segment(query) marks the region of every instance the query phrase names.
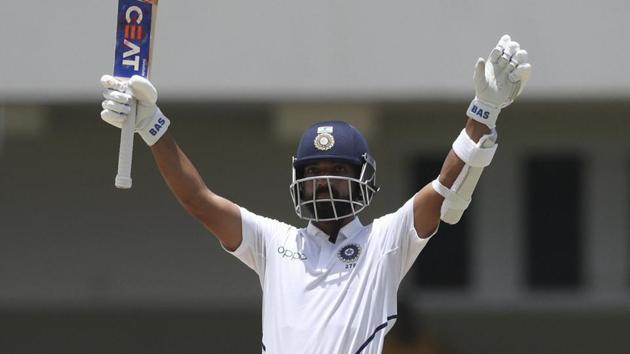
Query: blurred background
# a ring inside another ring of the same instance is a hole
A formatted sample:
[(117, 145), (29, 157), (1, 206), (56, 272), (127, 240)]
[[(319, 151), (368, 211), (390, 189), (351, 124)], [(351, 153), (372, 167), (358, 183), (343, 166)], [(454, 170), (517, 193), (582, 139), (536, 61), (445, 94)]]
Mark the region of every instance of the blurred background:
[[(279, 1), (161, 1), (159, 6), (152, 79), (160, 93), (160, 107), (172, 121), (172, 131), (214, 191), (255, 212), (302, 226), (292, 211), (288, 187), (291, 177), (290, 160), (302, 130), (314, 120), (339, 119), (350, 121), (366, 135), (378, 164), (378, 181), (382, 189), (361, 219), (365, 223), (402, 205), (414, 192), (437, 176), (442, 160), (465, 122), (465, 110), (474, 93), (471, 74), (477, 57), (486, 57), (501, 35), (508, 32), (528, 50), (534, 69), (529, 85), (519, 100), (500, 115), (498, 153), (481, 180), (468, 212), (457, 226), (442, 225), (401, 285), (399, 321), (387, 338), (387, 353), (630, 353), (630, 68), (627, 64), (630, 3), (622, 0), (505, 2), (501, 1)], [(100, 121), (100, 76), (112, 70), (117, 1), (5, 1), (0, 6), (0, 326), (0, 353), (260, 353), (261, 327), (261, 292), (257, 275), (220, 248), (217, 241), (179, 207), (162, 180), (145, 145), (137, 138), (133, 169), (134, 188), (124, 192), (113, 188), (120, 132)]]

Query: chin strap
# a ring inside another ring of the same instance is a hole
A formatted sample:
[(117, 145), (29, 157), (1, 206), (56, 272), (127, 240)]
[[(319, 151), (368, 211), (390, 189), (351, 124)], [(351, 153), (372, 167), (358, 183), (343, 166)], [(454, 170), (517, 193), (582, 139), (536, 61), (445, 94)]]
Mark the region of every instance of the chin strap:
[(481, 137), (479, 142), (475, 143), (467, 134), (464, 129), (459, 135), (457, 139), (453, 142), (452, 148), (455, 153), (465, 164), (452, 186), (449, 188), (441, 184), (439, 180), (439, 175), (431, 184), (434, 190), (444, 198), (441, 210), (441, 220), (450, 224), (454, 224), (459, 221), (463, 213), (469, 205), (471, 200), (472, 194), (485, 167), (490, 164), (498, 146), (496, 143), (498, 135), (496, 129), (492, 129), (490, 133)]

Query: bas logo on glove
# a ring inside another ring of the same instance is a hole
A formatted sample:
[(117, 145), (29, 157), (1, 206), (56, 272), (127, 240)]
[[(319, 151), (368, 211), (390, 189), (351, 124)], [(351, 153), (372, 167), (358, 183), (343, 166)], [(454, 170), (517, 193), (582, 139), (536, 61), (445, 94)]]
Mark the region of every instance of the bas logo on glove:
[(154, 128), (150, 129), (149, 132), (151, 135), (156, 136), (162, 127), (166, 124), (166, 120), (162, 117), (160, 117), (159, 119), (158, 117), (157, 123), (154, 124)]
[(490, 113), (489, 111), (485, 111), (475, 105), (473, 105), (471, 109), (471, 112), (475, 115), (479, 117), (484, 119), (488, 119), (490, 115)]

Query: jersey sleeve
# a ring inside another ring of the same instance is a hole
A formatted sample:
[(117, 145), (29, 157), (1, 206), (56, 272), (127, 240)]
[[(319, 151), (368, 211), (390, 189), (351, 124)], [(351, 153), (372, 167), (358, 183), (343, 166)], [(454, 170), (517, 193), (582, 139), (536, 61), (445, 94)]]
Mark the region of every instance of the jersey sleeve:
[(276, 220), (255, 214), (242, 207), (240, 208), (242, 228), (242, 241), (238, 248), (232, 252), (225, 250), (236, 257), (257, 273), (262, 280), (264, 276), (266, 260), (266, 252), (274, 236), (284, 234), (291, 226)]
[(426, 238), (420, 238), (415, 230), (414, 221), (414, 206), (413, 197), (395, 212), (384, 216), (375, 220), (373, 225), (379, 229), (379, 234), (384, 235), (380, 241), (380, 245), (382, 254), (388, 257), (395, 257), (399, 267), (398, 272), (400, 281), (409, 270), (418, 256), (429, 240), (437, 231), (437, 228), (433, 234)]

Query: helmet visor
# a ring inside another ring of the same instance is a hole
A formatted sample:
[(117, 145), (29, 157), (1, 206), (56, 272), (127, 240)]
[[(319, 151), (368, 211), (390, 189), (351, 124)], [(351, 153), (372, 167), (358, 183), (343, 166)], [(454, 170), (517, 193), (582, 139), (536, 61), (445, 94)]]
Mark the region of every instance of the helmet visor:
[(367, 183), (355, 178), (338, 176), (315, 176), (296, 179), (290, 186), (290, 190), (296, 214), (302, 219), (314, 221), (320, 221), (339, 220), (347, 217), (356, 215), (371, 203), (372, 196), (377, 191), (374, 187)]

